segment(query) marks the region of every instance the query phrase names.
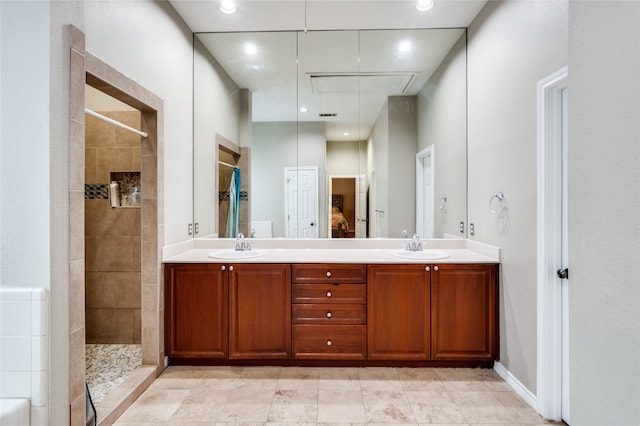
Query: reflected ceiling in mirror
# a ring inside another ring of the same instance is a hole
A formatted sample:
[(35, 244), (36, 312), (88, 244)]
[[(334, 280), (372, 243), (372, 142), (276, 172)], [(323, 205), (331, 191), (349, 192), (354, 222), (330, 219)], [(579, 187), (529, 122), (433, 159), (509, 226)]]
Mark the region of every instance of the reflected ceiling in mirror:
[[(417, 95), (464, 32), (464, 29), (423, 29), (419, 30), (379, 30), (288, 32), (214, 33), (196, 34), (199, 40), (240, 88), (247, 88), (252, 93), (252, 121), (257, 122), (318, 121), (327, 122), (327, 140), (364, 140), (370, 132), (388, 96)], [(302, 106), (308, 109), (301, 113)]]

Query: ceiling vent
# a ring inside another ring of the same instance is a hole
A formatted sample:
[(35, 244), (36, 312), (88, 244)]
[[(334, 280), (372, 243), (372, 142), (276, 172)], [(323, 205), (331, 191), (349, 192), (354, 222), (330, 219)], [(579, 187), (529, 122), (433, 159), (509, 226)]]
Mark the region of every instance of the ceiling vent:
[(319, 117), (324, 117), (322, 118), (331, 117), (336, 117), (337, 115), (337, 113), (318, 113)]
[(311, 73), (307, 74), (310, 79), (313, 94), (326, 93), (370, 92), (383, 92), (391, 95), (407, 93), (417, 73), (411, 72), (384, 72), (380, 73)]

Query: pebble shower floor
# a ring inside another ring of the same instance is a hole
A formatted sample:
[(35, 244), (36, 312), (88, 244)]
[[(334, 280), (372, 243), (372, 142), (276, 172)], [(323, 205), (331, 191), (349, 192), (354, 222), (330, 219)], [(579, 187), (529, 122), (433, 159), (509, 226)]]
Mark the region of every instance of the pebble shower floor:
[(140, 344), (86, 344), (86, 378), (93, 403), (98, 404), (110, 392), (123, 382), (128, 376), (132, 372), (141, 365), (141, 358), (142, 350)]

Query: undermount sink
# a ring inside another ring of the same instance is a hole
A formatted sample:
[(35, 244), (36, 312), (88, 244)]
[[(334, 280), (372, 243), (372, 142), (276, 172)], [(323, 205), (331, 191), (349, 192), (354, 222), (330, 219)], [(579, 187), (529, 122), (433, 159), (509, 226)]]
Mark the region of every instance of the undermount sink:
[(227, 259), (242, 259), (253, 258), (263, 256), (266, 252), (259, 250), (249, 250), (245, 251), (235, 250), (223, 250), (219, 251), (213, 251), (207, 254), (210, 258)]
[(398, 257), (407, 259), (422, 260), (435, 260), (448, 258), (450, 256), (447, 252), (439, 250), (427, 250), (417, 251), (401, 250), (392, 252), (392, 255)]

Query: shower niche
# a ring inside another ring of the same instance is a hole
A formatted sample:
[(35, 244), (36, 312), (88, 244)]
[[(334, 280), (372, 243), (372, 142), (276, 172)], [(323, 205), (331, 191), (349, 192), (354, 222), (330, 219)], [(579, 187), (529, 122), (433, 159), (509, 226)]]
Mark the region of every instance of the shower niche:
[[(140, 172), (138, 171), (110, 171), (110, 191), (109, 193), (111, 208), (140, 208), (142, 195)], [(116, 185), (115, 190), (113, 187), (114, 183)]]

